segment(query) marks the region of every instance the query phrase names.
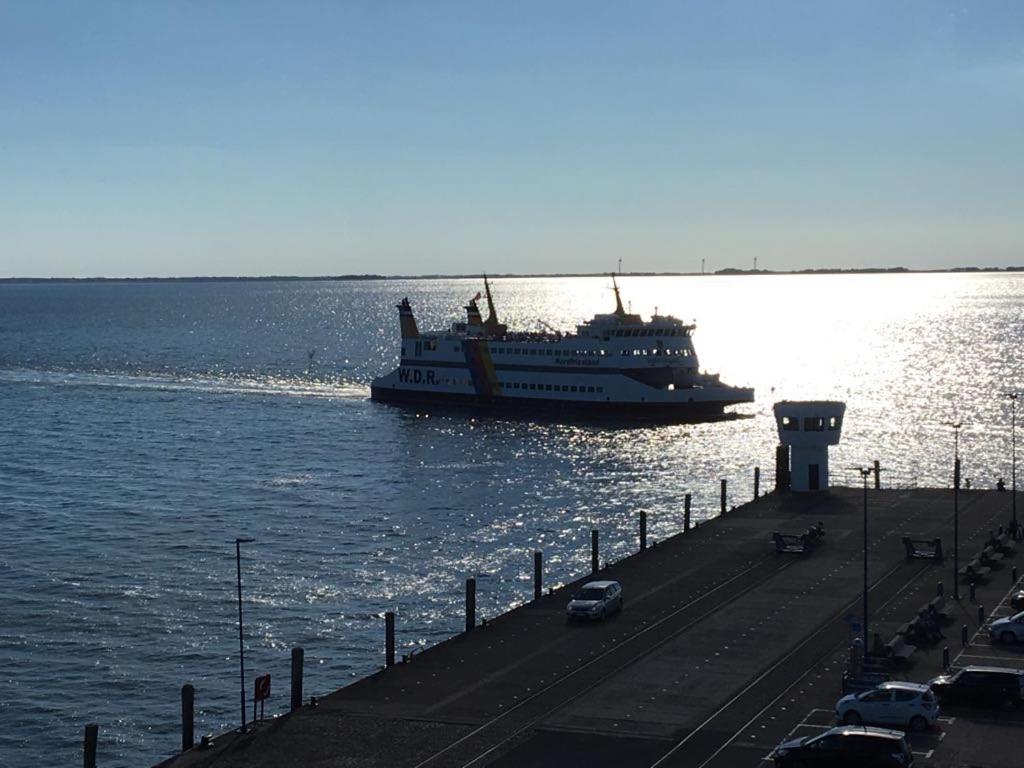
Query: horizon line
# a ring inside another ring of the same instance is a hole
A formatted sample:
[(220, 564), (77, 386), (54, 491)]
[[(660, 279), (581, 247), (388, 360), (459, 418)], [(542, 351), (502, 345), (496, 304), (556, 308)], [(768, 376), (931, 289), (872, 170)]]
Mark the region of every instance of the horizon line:
[(890, 267), (828, 268), (811, 268), (783, 270), (725, 268), (706, 272), (661, 271), (530, 273), (471, 273), (406, 275), (358, 274), (324, 275), (218, 275), (117, 277), (99, 276), (74, 277), (56, 276), (0, 277), (0, 284), (22, 283), (127, 282), (217, 282), (300, 281), (369, 281), (463, 279), (479, 278), (485, 276), (502, 279), (566, 278), (601, 277), (613, 274), (624, 277), (671, 277), (752, 276), (817, 274), (896, 274), (987, 273), (1024, 272), (1024, 266), (989, 267), (911, 268), (897, 266)]

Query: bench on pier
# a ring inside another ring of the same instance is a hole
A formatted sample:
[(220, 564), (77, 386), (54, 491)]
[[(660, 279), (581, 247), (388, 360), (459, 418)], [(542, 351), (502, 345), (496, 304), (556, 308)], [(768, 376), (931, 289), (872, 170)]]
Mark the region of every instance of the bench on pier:
[(902, 539), (906, 552), (906, 559), (909, 561), (913, 559), (929, 559), (937, 561), (941, 561), (943, 558), (941, 539), (937, 538), (929, 540), (915, 539), (905, 535)]
[(885, 645), (888, 658), (893, 661), (906, 661), (916, 651), (917, 647), (911, 644), (907, 643), (903, 636), (897, 634)]
[(997, 535), (990, 532), (990, 536), (986, 546), (991, 546), (994, 550), (1006, 556), (1011, 556), (1014, 552), (1016, 547), (1016, 543), (1012, 538), (1008, 532), (1001, 532)]
[(1003, 554), (995, 551), (994, 547), (989, 545), (980, 553), (978, 558), (982, 565), (988, 567), (996, 567), (1004, 558)]
[(961, 568), (958, 574), (964, 582), (970, 584), (977, 583), (988, 578), (991, 572), (991, 568), (982, 565), (977, 558), (965, 566)]
[(940, 618), (944, 621), (948, 621), (952, 619), (953, 615), (953, 611), (948, 605), (945, 596), (941, 595), (934, 598), (928, 603), (928, 606), (932, 607)]
[(918, 636), (922, 630), (920, 619), (919, 615), (912, 620), (901, 625), (896, 630), (895, 635), (904, 638)]
[(789, 534), (777, 532), (773, 532), (773, 539), (775, 547), (777, 553), (785, 553), (804, 554), (808, 553), (816, 542), (811, 539), (806, 533), (802, 534)]

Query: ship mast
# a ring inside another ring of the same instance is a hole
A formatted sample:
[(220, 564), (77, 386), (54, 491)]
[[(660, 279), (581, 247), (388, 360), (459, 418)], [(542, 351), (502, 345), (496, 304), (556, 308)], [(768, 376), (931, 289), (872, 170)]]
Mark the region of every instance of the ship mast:
[(507, 331), (507, 327), (499, 322), (496, 312), (489, 283), (485, 274), (484, 276), (485, 292), (489, 313), (488, 317), (483, 326), (489, 335), (496, 336), (503, 336)]
[(615, 294), (616, 303), (616, 307), (614, 314), (620, 318), (625, 316), (625, 311), (622, 304), (619, 289), (615, 277), (615, 273), (612, 273), (611, 276), (613, 284), (613, 290)]

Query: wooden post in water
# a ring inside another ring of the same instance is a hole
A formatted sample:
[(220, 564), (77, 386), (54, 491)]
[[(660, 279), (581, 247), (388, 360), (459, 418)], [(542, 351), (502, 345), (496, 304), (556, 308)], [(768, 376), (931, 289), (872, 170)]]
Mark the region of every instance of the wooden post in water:
[(760, 467), (755, 465), (754, 472), (754, 492), (753, 496), (755, 501), (759, 498), (760, 492), (759, 490), (760, 486)]
[(182, 752), (189, 751), (194, 745), (194, 687), (190, 684), (182, 685), (181, 694), (182, 742)]
[(875, 490), (881, 490), (880, 477), (880, 461), (875, 459), (873, 464), (874, 476), (874, 486)]
[(476, 619), (476, 582), (475, 578), (471, 577), (466, 580), (466, 597), (465, 601), (466, 619), (466, 632), (470, 631), (475, 627)]
[(591, 549), (592, 573), (597, 573), (599, 569), (599, 546), (598, 529), (592, 529), (591, 534)]
[(639, 547), (640, 551), (644, 551), (647, 547), (647, 513), (645, 510), (641, 510), (639, 514)]
[(684, 501), (684, 532), (688, 532), (690, 530), (691, 516), (691, 493), (686, 493)]
[(720, 513), (723, 517), (726, 513), (727, 505), (727, 480), (722, 478), (721, 483), (720, 506)]
[(395, 614), (391, 611), (385, 612), (385, 632), (386, 636), (385, 649), (385, 667), (393, 667), (395, 663)]
[(290, 706), (293, 711), (301, 708), (303, 697), (303, 679), (304, 649), (301, 647), (293, 647), (291, 654), (291, 699)]
[(86, 724), (84, 734), (84, 768), (96, 768), (98, 733), (98, 724)]
[(543, 561), (543, 555), (541, 551), (534, 551), (534, 600), (540, 600), (542, 593)]

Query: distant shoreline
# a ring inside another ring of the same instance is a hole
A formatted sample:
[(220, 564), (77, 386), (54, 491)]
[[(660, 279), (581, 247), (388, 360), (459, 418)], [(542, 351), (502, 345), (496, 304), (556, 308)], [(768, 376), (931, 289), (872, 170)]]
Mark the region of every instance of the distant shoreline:
[[(391, 275), (365, 274), (306, 276), (269, 275), (265, 276), (204, 276), (156, 277), (0, 277), (0, 284), (25, 283), (189, 282), (260, 282), (377, 281), (451, 279), (480, 278), (483, 273), (463, 274)], [(984, 273), (1024, 272), (1024, 266), (1003, 267), (959, 267), (944, 269), (913, 269), (902, 267), (880, 268), (832, 268), (789, 270), (762, 270), (727, 268), (711, 272), (628, 272), (618, 273), (623, 277), (686, 277), (748, 275), (756, 276), (787, 275), (903, 274)], [(609, 272), (592, 272), (588, 273), (543, 273), (529, 274), (507, 273), (489, 273), (487, 277), (503, 279), (599, 277), (608, 276)]]

